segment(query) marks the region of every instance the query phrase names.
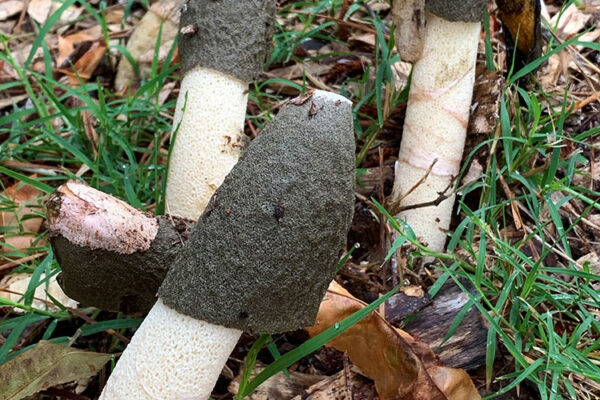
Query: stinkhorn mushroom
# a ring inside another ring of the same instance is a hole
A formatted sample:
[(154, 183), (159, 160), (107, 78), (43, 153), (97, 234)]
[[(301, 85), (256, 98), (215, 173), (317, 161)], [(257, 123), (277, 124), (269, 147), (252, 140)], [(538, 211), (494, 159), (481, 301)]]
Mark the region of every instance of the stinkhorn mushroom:
[(188, 0), (183, 6), (180, 24), (179, 49), (184, 77), (182, 82), (174, 119), (174, 127), (177, 131), (175, 143), (171, 153), (166, 194), (167, 212), (184, 218), (197, 219), (206, 206), (211, 196), (237, 161), (241, 152), (247, 145), (243, 131), (246, 111), (248, 83), (254, 80), (262, 71), (270, 50), (275, 20), (275, 0), (219, 0)]
[(496, 0), (500, 17), (502, 21), (505, 40), (508, 54), (507, 61), (507, 70), (514, 69), (515, 73), (528, 63), (536, 59), (540, 56), (542, 43), (541, 24), (540, 18), (541, 14), (541, 4), (540, 0)]
[[(467, 0), (458, 2), (446, 0), (425, 0), (425, 25), (423, 36), (422, 51), (412, 52), (420, 56), (414, 65), (392, 198), (402, 208), (434, 201), (450, 188), (448, 197), (436, 206), (418, 207), (400, 212), (399, 217), (408, 223), (419, 237), (435, 251), (443, 251), (446, 240), (446, 231), (449, 227), (455, 197), (451, 189), (452, 181), (459, 173), (469, 116), (475, 73), (475, 66), (481, 27), (480, 22), (485, 14), (487, 0)], [(404, 0), (395, 0), (393, 7), (399, 10), (404, 4)], [(395, 15), (406, 14), (396, 11)], [(398, 42), (399, 49), (404, 44)], [(415, 13), (416, 18), (423, 14)]]
[(242, 331), (276, 333), (300, 328), (313, 323), (321, 300), (331, 279), (352, 219), (354, 198), (354, 143), (351, 102), (336, 94), (317, 91), (288, 104), (252, 143), (217, 191), (195, 226), (191, 237), (172, 267), (159, 291), (159, 299), (134, 336), (111, 375), (100, 398), (104, 400), (171, 399), (207, 399), (225, 362)]

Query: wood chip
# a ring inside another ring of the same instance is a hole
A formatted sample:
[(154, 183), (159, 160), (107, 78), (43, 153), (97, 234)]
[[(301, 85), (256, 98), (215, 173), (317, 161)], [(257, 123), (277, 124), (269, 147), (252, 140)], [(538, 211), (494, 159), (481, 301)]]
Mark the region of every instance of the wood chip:
[(312, 386), (307, 390), (305, 394), (296, 396), (291, 400), (355, 400), (373, 400), (379, 398), (372, 381), (362, 375), (361, 371), (355, 365), (350, 366)]
[[(281, 371), (263, 383), (252, 393), (245, 398), (248, 400), (261, 400), (284, 399), (289, 399), (294, 397), (303, 395), (310, 386), (316, 384), (327, 377), (318, 375), (301, 373), (293, 371), (289, 371), (289, 378), (284, 375)], [(236, 394), (238, 393), (242, 370), (240, 373), (236, 378), (232, 380), (228, 388), (231, 393)], [(265, 368), (266, 366), (258, 361), (251, 375), (253, 378)]]

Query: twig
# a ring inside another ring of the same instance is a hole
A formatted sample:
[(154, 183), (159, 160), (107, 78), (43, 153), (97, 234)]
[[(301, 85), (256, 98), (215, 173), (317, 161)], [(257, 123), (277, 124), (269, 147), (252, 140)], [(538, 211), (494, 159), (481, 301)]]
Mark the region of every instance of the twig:
[(38, 258), (43, 256), (47, 254), (48, 253), (44, 251), (39, 253), (21, 258), (7, 263), (2, 265), (0, 265), (0, 271), (1, 271), (13, 268), (22, 264)]
[(445, 200), (449, 198), (452, 194), (446, 194), (448, 190), (450, 190), (454, 184), (455, 178), (454, 176), (448, 185), (443, 192), (438, 192), (438, 197), (434, 200), (427, 202), (398, 207), (395, 214), (408, 210), (422, 208), (424, 207), (437, 206)]
[[(97, 321), (85, 314), (75, 309), (70, 307), (66, 307), (68, 311), (90, 324), (95, 324), (98, 322)], [(122, 341), (126, 344), (129, 344), (130, 340), (126, 337), (112, 329), (106, 329), (105, 331), (110, 334), (114, 336), (118, 339)]]
[(396, 215), (403, 211), (433, 206), (437, 206), (445, 200), (449, 198), (452, 194), (446, 194), (454, 185), (456, 177), (452, 177), (447, 187), (442, 192), (438, 192), (438, 197), (431, 201), (420, 203), (403, 206), (400, 206), (400, 202), (414, 191), (420, 185), (426, 180), (438, 160), (436, 157), (428, 168), (424, 175), (405, 193), (400, 196), (399, 198), (394, 200), (387, 205), (390, 215)]

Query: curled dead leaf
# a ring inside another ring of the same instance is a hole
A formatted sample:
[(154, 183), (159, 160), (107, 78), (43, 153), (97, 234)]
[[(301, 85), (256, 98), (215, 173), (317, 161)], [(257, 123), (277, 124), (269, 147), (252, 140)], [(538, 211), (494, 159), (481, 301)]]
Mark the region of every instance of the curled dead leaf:
[[(43, 25), (52, 14), (53, 14), (61, 7), (62, 3), (51, 0), (30, 0), (28, 4), (27, 12), (31, 18), (35, 20), (39, 25)], [(76, 19), (83, 11), (83, 7), (78, 7), (71, 5), (63, 11), (59, 18), (59, 22), (67, 22)], [(56, 28), (61, 24), (55, 24)]]
[[(481, 398), (466, 371), (441, 366), (435, 355), (428, 345), (413, 338), (402, 330), (394, 328), (378, 312), (374, 312), (328, 343), (332, 347), (347, 353), (351, 360), (368, 376), (374, 380), (381, 399), (426, 400), (472, 400)], [(337, 283), (332, 282), (320, 307), (316, 324), (307, 330), (311, 336), (315, 336), (364, 307), (366, 304), (355, 298)]]

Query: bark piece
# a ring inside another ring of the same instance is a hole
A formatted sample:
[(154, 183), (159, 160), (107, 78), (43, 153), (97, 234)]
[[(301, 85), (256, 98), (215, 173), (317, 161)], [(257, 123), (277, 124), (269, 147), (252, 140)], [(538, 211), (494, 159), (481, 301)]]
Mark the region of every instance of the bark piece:
[(329, 281), (335, 275), (335, 267), (352, 219), (354, 199), (354, 142), (350, 101), (336, 94), (319, 91), (300, 105), (290, 104), (282, 109), (278, 115), (253, 142), (212, 198), (196, 226), (185, 252), (175, 261), (158, 293), (165, 304), (179, 312), (211, 323), (245, 331), (276, 333), (300, 328), (312, 324)]
[(421, 297), (408, 295), (402, 292), (398, 292), (387, 300), (385, 304), (384, 310), (385, 317), (387, 321), (394, 325), (398, 325), (408, 316), (422, 310), (427, 305), (431, 303), (431, 297), (427, 294)]
[(182, 69), (184, 74), (188, 71), (198, 66), (216, 70), (232, 76), (244, 82), (252, 82), (263, 70), (263, 66), (270, 52), (272, 36), (275, 22), (275, 0), (188, 0), (184, 5), (181, 18), (180, 29), (180, 48), (186, 48), (181, 53)]
[(472, 108), (467, 131), (469, 135), (474, 134), (489, 134), (495, 126), (499, 118), (499, 111), (500, 99), (505, 80), (501, 72), (488, 70), (482, 66), (476, 69), (476, 76), (471, 109)]
[[(440, 291), (434, 298), (432, 303), (422, 309), (415, 318), (404, 327), (405, 331), (429, 344), (444, 364), (454, 368), (473, 369), (484, 364), (486, 355), (487, 328), (482, 317), (474, 306), (467, 313), (454, 335), (444, 343), (442, 343), (446, 336), (450, 327), (458, 313), (469, 300), (468, 296), (452, 281), (448, 281), (443, 286)], [(474, 288), (467, 282), (462, 282), (474, 293)]]
[[(289, 377), (282, 372), (277, 373), (258, 387), (252, 393), (244, 398), (248, 400), (270, 400), (275, 399), (282, 400), (294, 398), (303, 394), (310, 387), (327, 378), (320, 375), (301, 373), (294, 371), (289, 371)], [(236, 394), (238, 393), (243, 370), (230, 382), (228, 389), (231, 393)], [(254, 379), (258, 374), (264, 370), (266, 366), (258, 360), (251, 374), (251, 379)]]

